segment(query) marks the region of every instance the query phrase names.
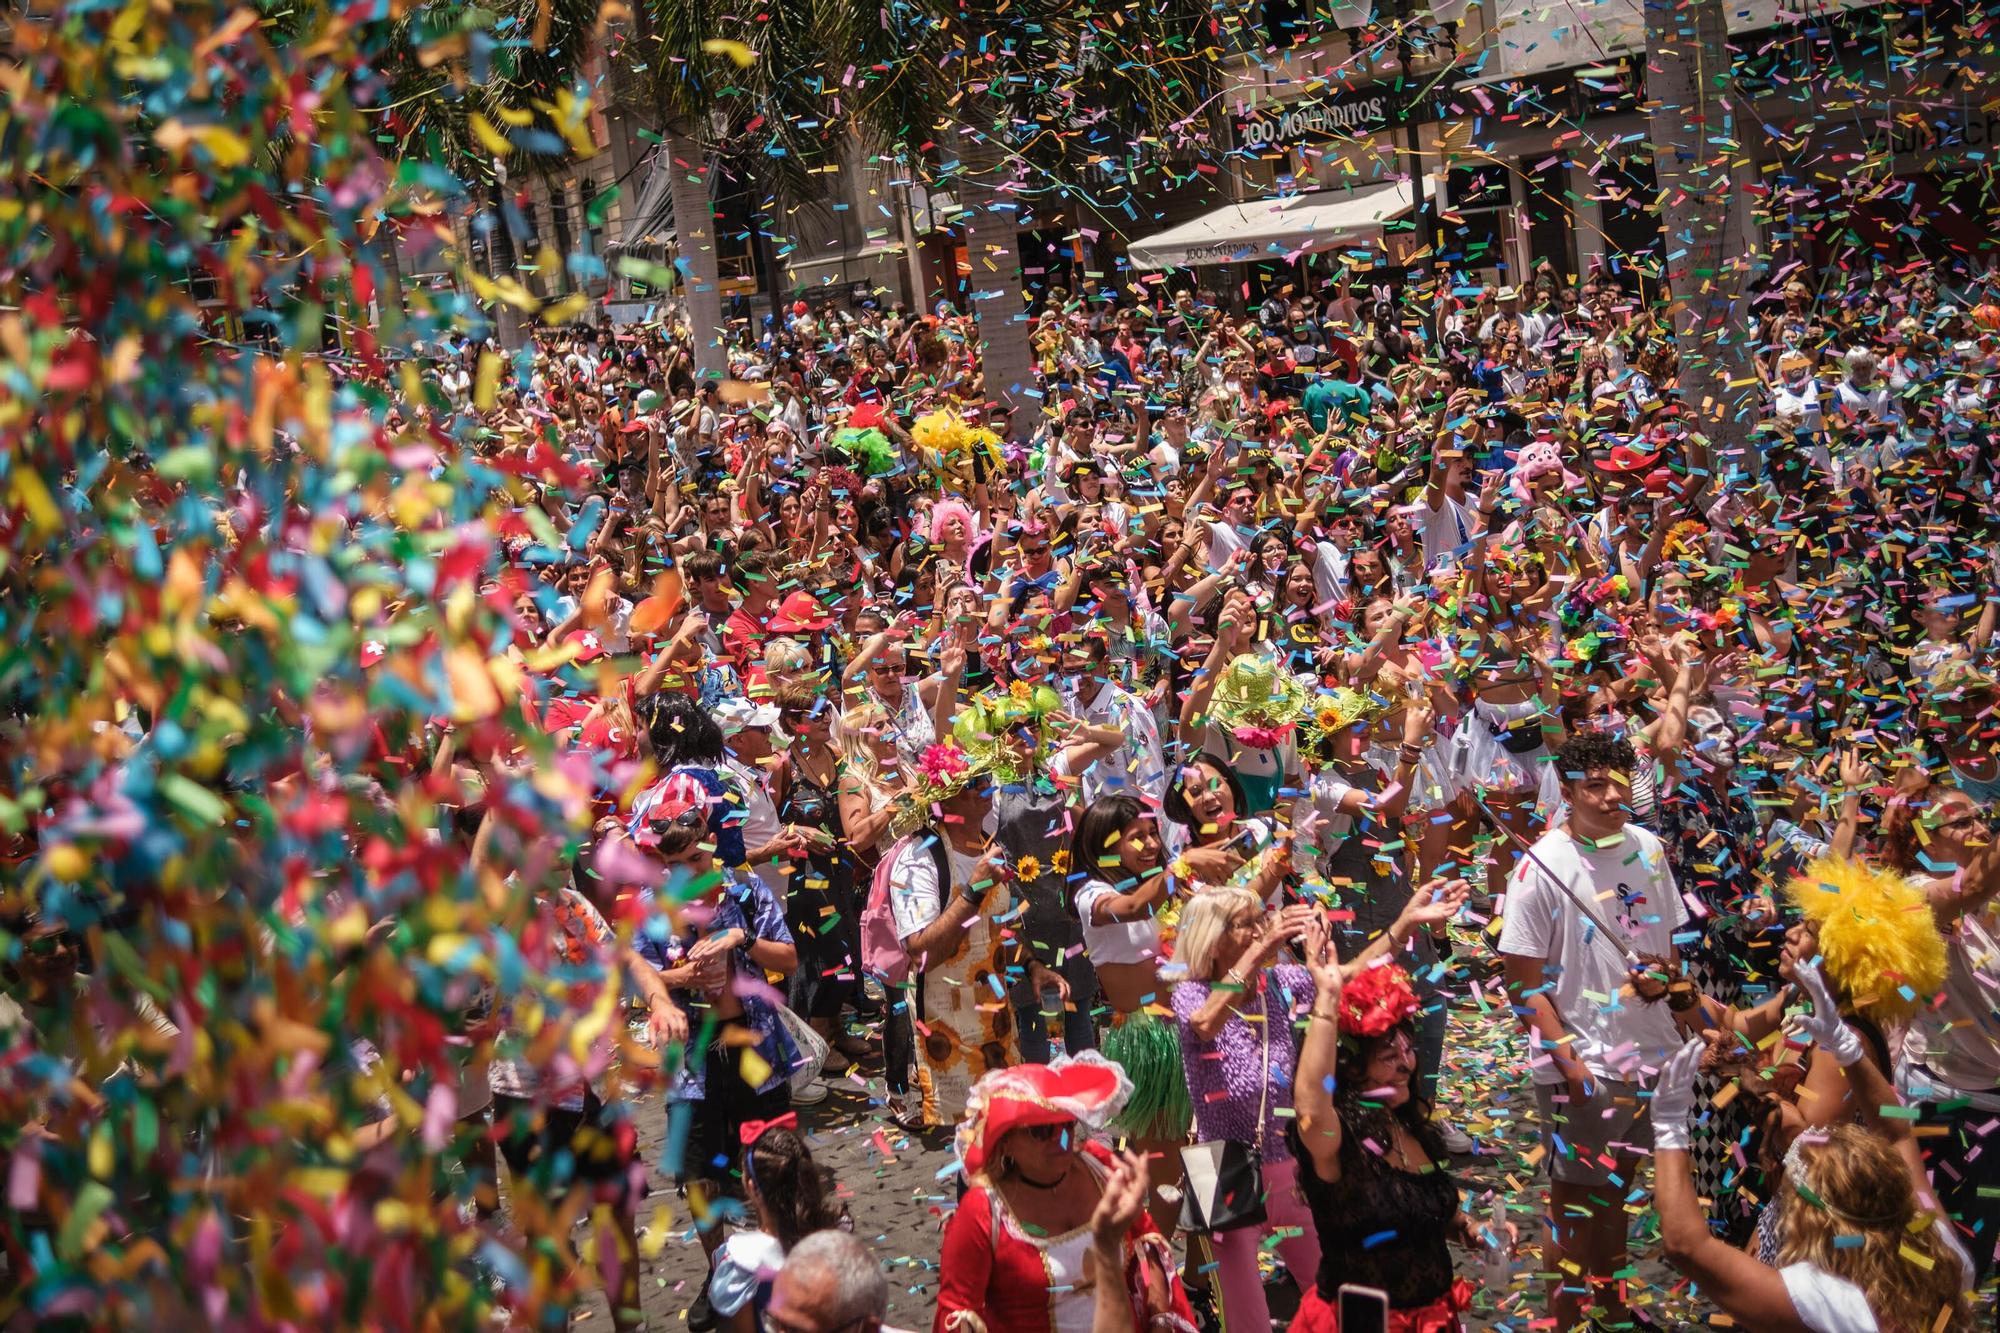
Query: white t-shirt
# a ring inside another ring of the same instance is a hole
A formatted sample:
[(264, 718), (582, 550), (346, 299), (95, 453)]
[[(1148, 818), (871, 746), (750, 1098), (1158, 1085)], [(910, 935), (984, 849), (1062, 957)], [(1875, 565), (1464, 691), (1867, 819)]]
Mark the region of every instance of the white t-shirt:
[(1452, 557), (1454, 552), (1467, 545), (1480, 528), (1471, 509), (1447, 495), (1441, 495), (1441, 507), (1435, 510), (1429, 508), (1426, 499), (1411, 507), (1410, 518), (1417, 532), (1427, 570)]
[[(751, 767), (731, 758), (725, 758), (723, 772), (738, 788), (744, 800), (745, 813), (740, 825), (745, 849), (763, 847), (776, 837), (781, 826), (773, 799), (763, 776)], [(778, 873), (776, 859), (752, 864), (750, 869), (766, 886), (782, 897), (785, 877)]]
[(1350, 557), (1329, 540), (1315, 541), (1312, 568), (1317, 605), (1324, 605), (1348, 594)]
[(1959, 917), (1945, 933), (1948, 965), (1942, 1004), (1920, 1011), (1904, 1038), (1903, 1055), (1911, 1067), (1905, 1075), (1905, 1093), (1921, 1100), (1949, 1100), (1965, 1095), (1978, 1109), (2000, 1109), (2000, 1023), (1993, 1016), (1995, 984), (2000, 978), (2000, 903), (1988, 902), (1979, 911)]
[(1780, 1269), (1779, 1274), (1800, 1320), (1815, 1333), (1878, 1333), (1878, 1324), (1869, 1307), (1864, 1293), (1853, 1283), (1819, 1269), (1809, 1263), (1799, 1262)]
[[(1562, 828), (1552, 829), (1518, 863), (1508, 882), (1499, 950), (1502, 954), (1545, 959), (1547, 992), (1573, 1038), (1569, 1052), (1595, 1076), (1627, 1082), (1641, 1081), (1641, 1065), (1657, 1070), (1682, 1044), (1665, 1003), (1648, 1004), (1624, 993), (1629, 971), (1618, 944), (1606, 939), (1578, 902), (1588, 902), (1596, 915), (1615, 925), (1638, 952), (1669, 956), (1674, 933), (1689, 919), (1656, 836), (1645, 828), (1628, 824), (1617, 842), (1589, 849)], [(1548, 1052), (1535, 1051), (1530, 1065), (1537, 1084), (1559, 1084), (1564, 1080)]]
[(1210, 542), (1207, 569), (1212, 571), (1220, 568), (1229, 557), (1247, 545), (1241, 534), (1219, 513), (1209, 519)]
[[(907, 940), (933, 923), (941, 913), (946, 886), (939, 886), (934, 853), (925, 834), (910, 838), (897, 855), (890, 877), (890, 905), (899, 941)], [(945, 847), (954, 884), (969, 883), (979, 858), (956, 851), (947, 841)]]
[(1136, 919), (1114, 921), (1107, 925), (1093, 924), (1097, 903), (1119, 892), (1103, 880), (1090, 879), (1077, 894), (1076, 906), (1082, 925), (1082, 934), (1087, 955), (1093, 964), (1125, 964), (1155, 961), (1159, 957), (1160, 945), (1157, 923), (1149, 913)]
[(714, 1259), (710, 1287), (711, 1306), (716, 1314), (725, 1318), (736, 1314), (754, 1299), (760, 1287), (773, 1280), (784, 1262), (785, 1251), (776, 1238), (763, 1231), (747, 1231), (730, 1235), (718, 1250)]

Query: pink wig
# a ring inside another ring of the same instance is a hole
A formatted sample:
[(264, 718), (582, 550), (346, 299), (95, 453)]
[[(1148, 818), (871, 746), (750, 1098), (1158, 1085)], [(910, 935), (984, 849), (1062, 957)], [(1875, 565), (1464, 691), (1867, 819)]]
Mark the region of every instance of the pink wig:
[(965, 533), (965, 542), (968, 549), (977, 541), (979, 532), (977, 519), (968, 506), (958, 500), (946, 499), (934, 505), (931, 511), (928, 538), (932, 544), (941, 544), (948, 519), (954, 516), (959, 518)]

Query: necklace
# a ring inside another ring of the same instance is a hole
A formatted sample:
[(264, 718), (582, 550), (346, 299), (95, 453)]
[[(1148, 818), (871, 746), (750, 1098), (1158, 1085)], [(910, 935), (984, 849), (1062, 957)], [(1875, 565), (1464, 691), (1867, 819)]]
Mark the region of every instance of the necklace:
[(1055, 1189), (1065, 1183), (1069, 1173), (1066, 1169), (1062, 1176), (1051, 1182), (1036, 1181), (1020, 1170), (1017, 1165), (1014, 1172), (1014, 1178), (1022, 1184), (1034, 1189), (1047, 1191)]

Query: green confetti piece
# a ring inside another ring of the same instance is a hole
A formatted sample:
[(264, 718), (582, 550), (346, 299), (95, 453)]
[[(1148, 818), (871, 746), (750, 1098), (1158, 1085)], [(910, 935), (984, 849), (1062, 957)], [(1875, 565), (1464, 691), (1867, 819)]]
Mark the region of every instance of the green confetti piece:
[(229, 818), (229, 809), (226, 803), (216, 794), (181, 774), (169, 774), (159, 779), (160, 792), (184, 814), (197, 823), (215, 825), (224, 823)]
[(113, 1202), (112, 1192), (100, 1182), (90, 1180), (78, 1190), (72, 1209), (62, 1228), (57, 1241), (58, 1254), (66, 1260), (75, 1261), (82, 1257), (84, 1235)]

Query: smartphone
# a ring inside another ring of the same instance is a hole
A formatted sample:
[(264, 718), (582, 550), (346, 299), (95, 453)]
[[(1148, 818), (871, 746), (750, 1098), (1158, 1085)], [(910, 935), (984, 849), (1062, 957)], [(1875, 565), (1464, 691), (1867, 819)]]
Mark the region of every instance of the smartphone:
[(1387, 1333), (1389, 1305), (1387, 1293), (1379, 1289), (1355, 1285), (1342, 1285), (1337, 1292), (1337, 1308), (1339, 1333)]

